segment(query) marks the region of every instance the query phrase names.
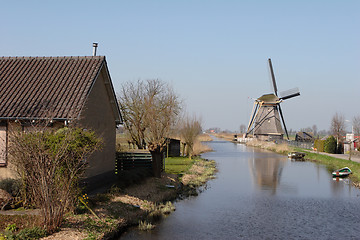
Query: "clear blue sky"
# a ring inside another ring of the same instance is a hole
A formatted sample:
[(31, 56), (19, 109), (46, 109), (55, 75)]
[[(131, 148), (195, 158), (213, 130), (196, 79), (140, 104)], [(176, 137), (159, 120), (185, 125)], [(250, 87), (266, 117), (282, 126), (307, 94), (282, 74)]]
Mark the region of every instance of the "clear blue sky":
[(280, 92), (298, 86), (302, 96), (287, 100), (282, 104), (285, 120), (289, 129), (301, 129), (316, 124), (319, 130), (329, 128), (332, 117), (337, 111), (350, 120), (360, 114), (360, 0), (304, 0), (300, 1), (278, 0), (269, 1), (213, 0), (186, 0), (68, 1), (6, 1), (0, 0), (1, 5), (0, 40), (0, 51), (2, 56), (83, 56), (92, 54), (92, 42), (99, 42), (98, 55), (106, 55), (115, 90), (119, 91), (122, 83), (133, 80), (158, 78), (171, 83), (177, 93), (184, 99), (189, 113), (195, 113), (203, 118), (204, 128), (217, 127), (236, 131), (241, 124), (248, 124), (254, 98), (271, 92), (270, 77), (266, 60), (271, 57)]

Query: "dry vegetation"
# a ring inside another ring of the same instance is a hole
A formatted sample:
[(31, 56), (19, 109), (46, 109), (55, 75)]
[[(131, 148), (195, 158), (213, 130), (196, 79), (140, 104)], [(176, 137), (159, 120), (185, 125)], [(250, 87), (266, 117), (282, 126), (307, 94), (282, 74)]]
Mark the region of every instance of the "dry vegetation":
[(224, 139), (228, 141), (233, 141), (234, 137), (234, 133), (213, 133), (215, 134), (211, 134), (218, 138), (220, 138)]
[(261, 141), (255, 139), (246, 143), (246, 145), (250, 146), (257, 147), (268, 150), (276, 152), (282, 154), (286, 154), (293, 150), (294, 149), (290, 147), (286, 144), (277, 144), (273, 142)]
[(213, 141), (212, 137), (208, 134), (204, 133), (205, 134), (200, 134), (197, 138), (198, 141), (202, 142), (206, 142)]
[(193, 151), (193, 155), (198, 156), (203, 153), (212, 151), (211, 147), (210, 147), (206, 144), (203, 142), (208, 142), (214, 140), (207, 134), (202, 134), (198, 136), (194, 144)]
[(177, 174), (163, 173), (161, 178), (149, 178), (138, 184), (122, 189), (114, 186), (107, 194), (99, 194), (89, 199), (89, 205), (94, 212), (101, 220), (94, 215), (88, 212), (81, 214), (69, 214), (66, 218), (66, 222), (60, 232), (46, 238), (47, 239), (106, 239), (115, 237), (129, 227), (138, 225), (142, 230), (149, 230), (155, 227), (156, 223), (162, 218), (166, 216), (175, 210), (174, 205), (170, 202), (180, 196), (196, 195), (198, 187), (206, 183), (207, 180), (214, 177), (215, 170), (215, 162), (202, 159), (196, 159), (190, 160), (186, 158), (176, 158), (170, 159), (173, 163), (168, 167), (180, 173), (185, 172), (184, 174)]
[[(198, 192), (198, 187), (206, 183), (207, 180), (213, 177), (216, 170), (214, 161), (209, 161), (197, 158), (191, 160), (185, 157), (170, 159), (171, 163), (167, 162), (166, 166), (168, 173), (163, 173), (161, 178), (149, 178), (138, 184), (134, 184), (126, 188), (120, 184), (121, 188), (113, 187), (107, 194), (100, 194), (91, 197), (83, 204), (79, 203), (75, 212), (67, 214), (60, 231), (43, 239), (49, 240), (54, 239), (106, 239), (113, 238), (130, 226), (135, 226), (139, 225), (139, 228), (147, 230), (154, 228), (158, 220), (166, 216), (174, 210), (174, 206), (170, 201), (183, 196), (196, 195)], [(28, 228), (42, 225), (37, 221), (29, 221), (25, 214), (25, 217), (20, 216), (11, 216), (7, 217), (2, 229), (5, 229), (10, 224), (15, 224), (20, 229), (24, 226)], [(200, 135), (196, 140), (194, 147), (195, 154), (198, 155), (204, 152), (212, 150), (206, 145), (201, 142), (213, 140), (209, 135)], [(124, 135), (118, 135), (117, 138), (118, 147), (127, 151), (134, 150), (128, 143)], [(94, 213), (93, 215), (87, 208), (90, 208)], [(32, 224), (26, 226), (26, 221)], [(3, 215), (2, 219), (6, 219)]]

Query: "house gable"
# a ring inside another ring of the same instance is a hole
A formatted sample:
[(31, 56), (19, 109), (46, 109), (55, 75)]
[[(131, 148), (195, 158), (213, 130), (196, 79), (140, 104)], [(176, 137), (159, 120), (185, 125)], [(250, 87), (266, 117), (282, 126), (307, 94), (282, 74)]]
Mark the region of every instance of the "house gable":
[(115, 159), (115, 148), (116, 134), (115, 130), (116, 126), (116, 116), (113, 111), (112, 95), (108, 91), (109, 77), (106, 73), (106, 67), (104, 66), (101, 70), (92, 87), (78, 121), (82, 127), (88, 128), (96, 132), (96, 134), (103, 139), (102, 150), (101, 152), (95, 152), (91, 157), (91, 165), (86, 173), (87, 177), (91, 177), (95, 175), (112, 171), (115, 167), (115, 161), (109, 161), (109, 159)]
[[(115, 130), (116, 124), (122, 124), (122, 119), (104, 55), (91, 57), (0, 57), (0, 125), (8, 126), (9, 122), (19, 121), (29, 123), (33, 120), (51, 120), (54, 126), (63, 126), (65, 122), (76, 120), (82, 127), (94, 130), (104, 139), (104, 148), (91, 157), (90, 166), (86, 176), (90, 177), (109, 172), (114, 169), (115, 151)], [(0, 166), (11, 168), (11, 163), (6, 163), (7, 149), (6, 141), (0, 141), (0, 156), (6, 156), (0, 160)], [(13, 177), (12, 172), (5, 168), (0, 168), (0, 178)], [(7, 128), (1, 128), (0, 137), (7, 136)]]

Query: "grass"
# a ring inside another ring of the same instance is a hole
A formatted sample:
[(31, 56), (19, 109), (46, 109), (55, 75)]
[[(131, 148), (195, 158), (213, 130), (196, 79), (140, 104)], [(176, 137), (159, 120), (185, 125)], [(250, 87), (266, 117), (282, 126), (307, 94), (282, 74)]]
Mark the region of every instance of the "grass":
[(165, 159), (165, 172), (171, 174), (183, 174), (187, 172), (193, 164), (195, 160), (183, 157), (170, 157)]
[(200, 159), (196, 159), (195, 162), (189, 170), (188, 174), (183, 176), (182, 179), (183, 184), (192, 185), (190, 186), (198, 187), (204, 185), (209, 179), (213, 179), (215, 177), (214, 175), (216, 171), (216, 166), (215, 161), (208, 161)]
[(327, 169), (331, 172), (337, 169), (339, 169), (345, 167), (349, 167), (352, 171), (352, 173), (351, 178), (355, 185), (358, 186), (360, 185), (360, 163), (343, 159), (341, 159), (334, 157), (311, 152), (305, 149), (295, 148), (293, 149), (296, 151), (306, 152), (305, 160), (313, 161), (321, 164), (326, 165)]
[(144, 231), (148, 231), (153, 229), (156, 227), (151, 223), (149, 223), (145, 221), (139, 221), (139, 225), (138, 226), (139, 230)]

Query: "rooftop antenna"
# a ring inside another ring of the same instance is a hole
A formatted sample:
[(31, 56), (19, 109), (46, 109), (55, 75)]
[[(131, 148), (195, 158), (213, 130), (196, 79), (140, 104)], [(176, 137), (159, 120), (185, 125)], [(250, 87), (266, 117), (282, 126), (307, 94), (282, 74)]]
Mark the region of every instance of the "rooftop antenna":
[(96, 56), (97, 49), (98, 45), (98, 43), (94, 42), (93, 45), (93, 56)]

